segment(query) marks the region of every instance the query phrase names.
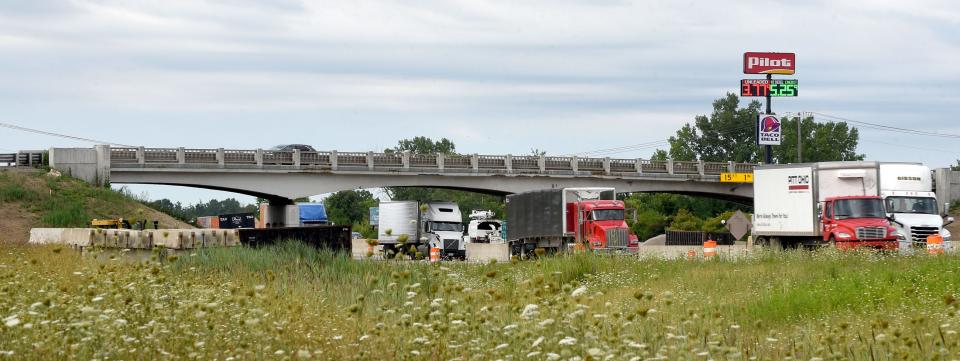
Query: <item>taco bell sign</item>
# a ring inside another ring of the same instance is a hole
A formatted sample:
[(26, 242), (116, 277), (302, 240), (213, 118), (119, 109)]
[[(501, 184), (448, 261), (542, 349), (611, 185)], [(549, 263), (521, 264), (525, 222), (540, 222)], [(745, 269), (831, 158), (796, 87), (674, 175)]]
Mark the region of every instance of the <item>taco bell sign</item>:
[(782, 138), (781, 122), (776, 115), (768, 114), (761, 114), (758, 116), (757, 135), (757, 144), (762, 145), (780, 145)]
[(796, 57), (795, 53), (754, 52), (753, 52), (744, 52), (743, 67), (744, 74), (781, 74), (788, 75), (795, 74), (796, 66)]

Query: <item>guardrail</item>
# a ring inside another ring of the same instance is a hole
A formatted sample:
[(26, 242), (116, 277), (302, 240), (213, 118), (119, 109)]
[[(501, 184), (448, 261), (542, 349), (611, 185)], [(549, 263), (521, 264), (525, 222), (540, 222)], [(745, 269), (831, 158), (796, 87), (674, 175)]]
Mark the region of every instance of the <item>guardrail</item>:
[(426, 172), (433, 171), (452, 173), (550, 174), (632, 175), (645, 174), (717, 176), (722, 173), (751, 172), (756, 165), (747, 163), (687, 161), (597, 158), (541, 156), (417, 154), (408, 152), (388, 153), (376, 152), (304, 151), (295, 150), (291, 151), (263, 150), (163, 148), (110, 148), (111, 166), (120, 168), (174, 165), (195, 166), (214, 166), (234, 168), (257, 168), (283, 166), (311, 170), (354, 171)]
[(0, 154), (0, 165), (9, 166), (38, 167), (44, 165), (44, 151), (22, 151), (17, 153), (4, 153)]

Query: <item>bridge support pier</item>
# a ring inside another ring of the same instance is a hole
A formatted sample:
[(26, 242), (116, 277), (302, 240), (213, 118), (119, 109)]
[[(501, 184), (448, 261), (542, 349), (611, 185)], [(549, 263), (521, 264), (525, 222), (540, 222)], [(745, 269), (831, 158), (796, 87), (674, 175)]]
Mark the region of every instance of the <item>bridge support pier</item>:
[(268, 200), (268, 205), (263, 209), (266, 214), (262, 215), (265, 219), (268, 228), (289, 227), (294, 227), (299, 226), (299, 214), (297, 214), (293, 199), (278, 198)]

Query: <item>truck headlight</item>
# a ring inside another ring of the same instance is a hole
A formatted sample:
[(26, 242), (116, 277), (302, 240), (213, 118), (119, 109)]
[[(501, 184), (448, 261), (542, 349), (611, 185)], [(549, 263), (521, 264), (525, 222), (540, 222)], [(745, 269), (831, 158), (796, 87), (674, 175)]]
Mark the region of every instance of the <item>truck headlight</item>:
[(944, 241), (949, 241), (952, 235), (950, 231), (945, 228), (943, 228), (940, 233), (941, 233), (941, 237), (942, 237)]
[(907, 239), (905, 235), (902, 233), (897, 233), (897, 239), (900, 241), (905, 241)]
[(837, 234), (838, 238), (844, 239), (848, 239), (852, 237), (851, 236), (849, 233), (843, 232), (838, 232)]

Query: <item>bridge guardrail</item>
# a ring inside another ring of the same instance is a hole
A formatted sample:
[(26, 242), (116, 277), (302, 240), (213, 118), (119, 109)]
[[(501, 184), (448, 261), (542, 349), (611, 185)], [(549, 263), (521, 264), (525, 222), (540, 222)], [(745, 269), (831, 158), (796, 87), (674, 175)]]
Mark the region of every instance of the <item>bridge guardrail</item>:
[[(728, 172), (751, 172), (756, 165), (747, 163), (686, 161), (630, 159), (590, 158), (555, 156), (465, 155), (364, 152), (311, 151), (298, 151), (218, 149), (152, 148), (111, 148), (111, 166), (120, 168), (134, 166), (178, 164), (200, 166), (243, 167), (290, 166), (308, 169), (396, 171), (444, 171), (461, 172), (468, 170), (476, 173), (531, 174), (572, 174), (587, 173), (595, 175), (618, 175), (655, 174), (715, 176)], [(9, 158), (3, 158), (0, 154), (0, 163)]]
[(4, 153), (0, 154), (0, 165), (7, 166), (37, 167), (45, 165), (44, 151), (23, 151), (16, 153)]

